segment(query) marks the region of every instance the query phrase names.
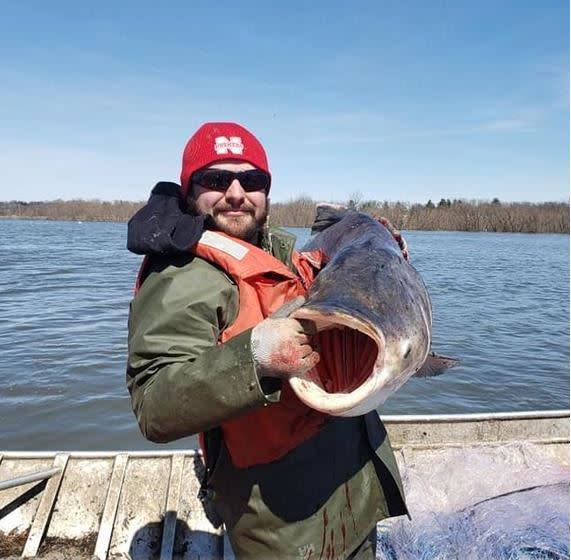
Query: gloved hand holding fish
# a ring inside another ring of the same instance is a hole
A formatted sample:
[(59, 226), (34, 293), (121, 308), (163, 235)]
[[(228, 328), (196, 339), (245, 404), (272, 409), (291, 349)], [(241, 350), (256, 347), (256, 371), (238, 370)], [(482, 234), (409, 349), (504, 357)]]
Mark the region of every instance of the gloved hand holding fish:
[(316, 332), (313, 323), (286, 318), (285, 312), (292, 311), (305, 301), (302, 296), (293, 301), (293, 306), (286, 303), (280, 314), (280, 310), (260, 323), (253, 329), (251, 343), (253, 355), (259, 377), (271, 377), (286, 378), (292, 375), (305, 373), (316, 365), (319, 360), (319, 355), (311, 346), (310, 336)]
[(394, 236), (380, 221), (365, 214), (328, 205), (318, 206), (313, 232), (318, 232), (301, 251), (311, 259), (318, 255), (321, 269), (308, 293), (306, 302), (291, 313), (290, 318), (314, 322), (317, 333), (314, 338), (317, 342), (320, 358), (317, 364), (304, 372), (289, 377), (290, 385), (300, 400), (310, 407), (328, 414), (340, 416), (355, 416), (364, 414), (378, 407), (413, 375), (424, 376), (437, 375), (456, 364), (457, 360), (431, 354), (432, 318), (431, 301), (421, 276), (409, 262)]

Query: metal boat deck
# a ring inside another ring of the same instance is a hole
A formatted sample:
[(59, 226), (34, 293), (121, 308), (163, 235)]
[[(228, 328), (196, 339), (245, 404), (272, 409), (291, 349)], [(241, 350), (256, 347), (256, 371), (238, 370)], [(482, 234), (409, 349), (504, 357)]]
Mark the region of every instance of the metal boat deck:
[[(0, 557), (81, 558), (159, 558), (163, 560), (174, 558), (232, 558), (214, 514), (205, 510), (197, 496), (203, 467), (200, 455), (196, 450), (168, 452), (0, 452)], [(429, 462), (432, 453), (440, 459), (447, 449), (473, 448), (493, 454), (501, 461), (501, 448), (516, 442), (525, 442), (535, 447), (548, 461), (569, 468), (569, 410), (523, 413), (411, 416), (383, 416), (399, 465), (403, 467), (419, 458)]]

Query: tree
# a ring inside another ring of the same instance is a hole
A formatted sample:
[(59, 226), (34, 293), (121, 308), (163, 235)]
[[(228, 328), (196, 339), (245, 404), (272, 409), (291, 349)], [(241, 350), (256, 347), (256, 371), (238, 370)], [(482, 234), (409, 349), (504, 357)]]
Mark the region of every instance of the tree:
[(425, 206), (427, 206), (425, 207), (431, 209), (435, 208), (435, 206), (433, 202), (429, 199)]
[(350, 198), (348, 202), (348, 207), (352, 209), (358, 209), (363, 199), (363, 196), (362, 192), (358, 191), (353, 191), (355, 192), (351, 193)]

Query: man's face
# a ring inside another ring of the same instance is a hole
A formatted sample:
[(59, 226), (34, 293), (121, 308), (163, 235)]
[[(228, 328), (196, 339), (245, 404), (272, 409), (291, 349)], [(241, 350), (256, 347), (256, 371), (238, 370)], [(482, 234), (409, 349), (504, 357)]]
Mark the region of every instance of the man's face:
[[(191, 197), (188, 202), (192, 210), (198, 214), (211, 215), (218, 229), (228, 235), (251, 242), (255, 242), (259, 231), (265, 223), (267, 218), (267, 195), (264, 189), (246, 191), (238, 179), (234, 178), (226, 190), (213, 190), (195, 181), (191, 187)], [(215, 169), (236, 172), (240, 172), (257, 169), (252, 165), (245, 162), (223, 162), (210, 165), (205, 170)]]

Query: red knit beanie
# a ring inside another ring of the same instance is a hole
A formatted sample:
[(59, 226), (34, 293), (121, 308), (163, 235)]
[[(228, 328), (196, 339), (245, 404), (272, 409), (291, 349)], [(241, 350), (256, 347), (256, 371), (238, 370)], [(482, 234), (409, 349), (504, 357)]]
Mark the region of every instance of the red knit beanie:
[(188, 141), (183, 154), (181, 176), (181, 194), (184, 200), (187, 196), (191, 176), (196, 171), (217, 161), (224, 160), (238, 160), (250, 163), (256, 167), (270, 174), (267, 158), (264, 148), (256, 137), (241, 125), (227, 122), (229, 123), (204, 123)]

